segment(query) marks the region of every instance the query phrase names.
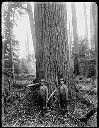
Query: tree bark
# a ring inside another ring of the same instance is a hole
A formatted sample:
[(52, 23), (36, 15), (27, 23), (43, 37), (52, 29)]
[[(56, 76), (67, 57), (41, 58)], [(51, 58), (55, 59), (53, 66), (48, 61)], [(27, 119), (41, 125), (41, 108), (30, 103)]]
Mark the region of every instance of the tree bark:
[(67, 47), (67, 26), (66, 28), (67, 20), (67, 14), (65, 4), (61, 3), (57, 3), (51, 2), (46, 3), (42, 2), (43, 3), (35, 3), (34, 7), (35, 23), (36, 42), (36, 78), (39, 80), (43, 78), (49, 83), (49, 94), (51, 94), (53, 90), (57, 87), (58, 79), (61, 77), (63, 77), (66, 82), (66, 84), (68, 84), (68, 80), (67, 82), (68, 76), (68, 61), (69, 57)]

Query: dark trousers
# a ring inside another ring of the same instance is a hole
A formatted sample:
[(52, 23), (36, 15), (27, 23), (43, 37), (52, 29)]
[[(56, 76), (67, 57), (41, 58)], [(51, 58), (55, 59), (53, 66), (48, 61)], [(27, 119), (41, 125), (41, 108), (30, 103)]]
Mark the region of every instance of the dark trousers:
[(39, 98), (39, 103), (41, 114), (42, 118), (43, 117), (46, 109), (46, 98), (40, 95)]
[(60, 94), (60, 105), (61, 109), (66, 110), (67, 110), (67, 101), (66, 97)]

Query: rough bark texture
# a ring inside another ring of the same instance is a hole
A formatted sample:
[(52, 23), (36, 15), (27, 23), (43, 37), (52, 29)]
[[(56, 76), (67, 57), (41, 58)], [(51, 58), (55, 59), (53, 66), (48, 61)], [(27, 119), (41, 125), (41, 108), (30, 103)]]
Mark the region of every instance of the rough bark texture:
[(58, 78), (63, 77), (66, 82), (67, 80), (67, 85), (68, 83), (67, 79), (68, 69), (68, 56), (67, 51), (68, 53), (67, 46), (67, 29), (66, 27), (67, 17), (65, 4), (61, 3), (57, 3), (51, 2), (45, 3), (41, 2), (43, 3), (35, 3), (34, 10), (35, 19), (35, 23), (36, 43), (36, 50), (37, 48), (36, 55), (36, 76), (39, 81), (41, 78), (45, 78), (46, 81), (48, 81), (50, 90), (49, 94), (56, 88), (58, 80)]

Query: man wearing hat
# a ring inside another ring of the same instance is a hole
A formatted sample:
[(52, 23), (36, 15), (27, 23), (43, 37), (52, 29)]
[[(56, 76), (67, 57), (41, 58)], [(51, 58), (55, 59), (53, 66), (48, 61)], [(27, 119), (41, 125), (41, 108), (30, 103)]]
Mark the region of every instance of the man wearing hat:
[(45, 86), (46, 81), (43, 79), (41, 79), (39, 93), (39, 103), (42, 115), (43, 117), (44, 115), (44, 111), (46, 110), (47, 106), (48, 93), (48, 89), (46, 85)]
[(64, 83), (64, 81), (61, 77), (60, 82), (61, 86), (59, 90), (59, 94), (60, 102), (60, 106), (63, 111), (66, 110), (67, 112), (67, 104), (68, 92), (68, 88)]

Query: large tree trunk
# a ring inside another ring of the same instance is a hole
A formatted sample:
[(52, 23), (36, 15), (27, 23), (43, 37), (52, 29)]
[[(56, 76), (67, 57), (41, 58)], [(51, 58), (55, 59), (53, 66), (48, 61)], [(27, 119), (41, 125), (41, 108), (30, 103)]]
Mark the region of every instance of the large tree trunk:
[(63, 77), (66, 82), (67, 80), (67, 85), (68, 83), (67, 79), (68, 73), (68, 59), (67, 40), (67, 27), (66, 29), (67, 21), (66, 7), (65, 4), (61, 3), (57, 3), (51, 2), (45, 3), (41, 2), (43, 3), (35, 3), (34, 8), (35, 21), (36, 45), (36, 76), (39, 81), (41, 78), (45, 78), (46, 82), (47, 80), (49, 84), (49, 94), (56, 88), (58, 80), (61, 77)]

